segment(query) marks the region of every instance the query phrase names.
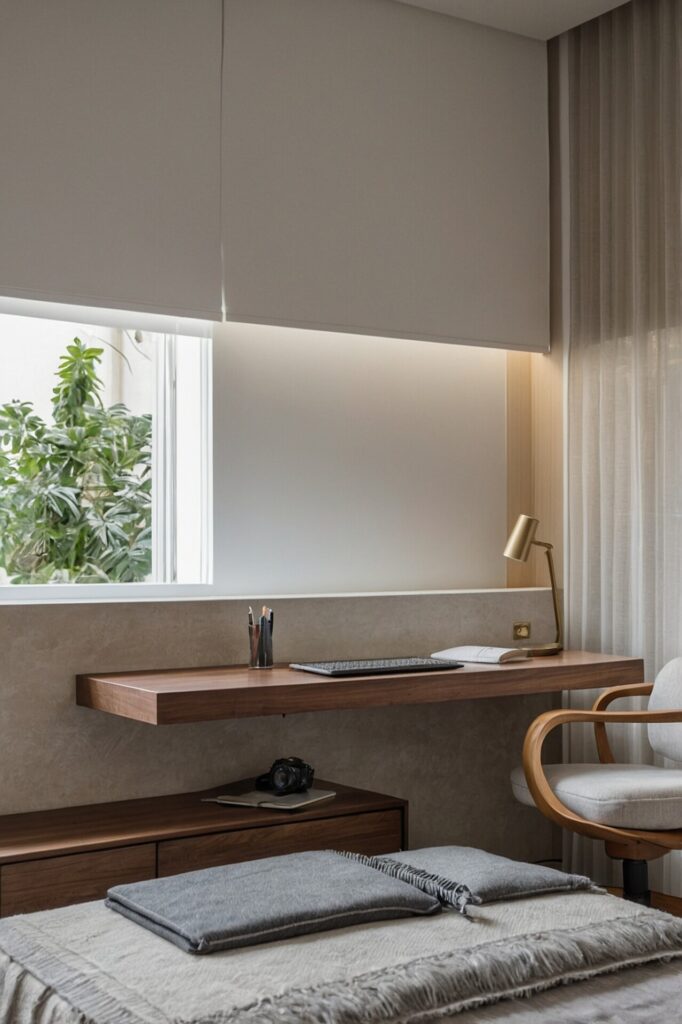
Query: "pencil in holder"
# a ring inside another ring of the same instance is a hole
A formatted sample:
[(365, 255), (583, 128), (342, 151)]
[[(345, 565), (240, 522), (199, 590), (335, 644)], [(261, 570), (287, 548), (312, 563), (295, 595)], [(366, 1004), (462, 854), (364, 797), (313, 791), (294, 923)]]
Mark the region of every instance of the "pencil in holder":
[(249, 627), (250, 657), (249, 664), (251, 668), (271, 668), (273, 664), (273, 648), (272, 637), (274, 616), (272, 610), (264, 607), (261, 616), (255, 621), (251, 608), (249, 610)]

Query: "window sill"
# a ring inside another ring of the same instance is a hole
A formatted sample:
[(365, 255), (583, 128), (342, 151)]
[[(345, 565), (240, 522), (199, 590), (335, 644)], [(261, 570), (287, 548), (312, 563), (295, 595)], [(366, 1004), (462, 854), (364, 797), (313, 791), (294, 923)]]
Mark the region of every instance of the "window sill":
[[(142, 583), (138, 584), (119, 584), (83, 585), (71, 584), (20, 586), (0, 586), (0, 606), (56, 604), (135, 603), (146, 602), (229, 601), (254, 601), (254, 594), (237, 595), (226, 593), (216, 584), (163, 584)], [(522, 588), (473, 588), (442, 590), (387, 591), (331, 593), (277, 594), (258, 595), (258, 601), (266, 601), (271, 604), (279, 600), (309, 600), (417, 597), (421, 596), (490, 595), (513, 592), (518, 593), (545, 591), (548, 587), (526, 587)]]

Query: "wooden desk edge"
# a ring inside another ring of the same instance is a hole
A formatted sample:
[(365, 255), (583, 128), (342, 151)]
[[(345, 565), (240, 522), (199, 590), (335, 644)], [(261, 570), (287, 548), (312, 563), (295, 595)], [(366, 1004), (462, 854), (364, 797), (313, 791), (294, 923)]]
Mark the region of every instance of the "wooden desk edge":
[(123, 685), (118, 686), (112, 681), (107, 681), (95, 675), (77, 675), (76, 680), (76, 703), (80, 706), (153, 725), (160, 724), (157, 713), (157, 702), (153, 694), (142, 690), (134, 690)]
[(645, 678), (642, 658), (595, 655), (595, 663), (562, 664), (538, 658), (527, 665), (479, 670), (458, 676), (458, 670), (448, 672), (334, 679), (323, 677), (288, 678), (282, 670), (283, 682), (269, 677), (259, 685), (240, 667), (215, 670), (197, 669), (197, 675), (212, 671), (223, 671), (239, 680), (235, 686), (178, 687), (159, 691), (136, 684), (137, 678), (163, 678), (174, 674), (159, 671), (141, 674), (82, 675), (77, 677), (76, 696), (78, 705), (147, 724), (162, 725), (326, 711), (349, 711), (367, 708), (384, 708), (537, 693), (553, 693), (573, 689), (598, 689), (618, 683), (639, 683)]
[[(333, 679), (312, 676), (287, 678), (286, 670), (277, 670), (284, 678), (264, 678), (261, 685), (241, 666), (225, 667), (225, 673), (235, 675), (236, 684), (231, 687), (207, 684), (205, 689), (174, 688), (157, 691), (135, 683), (138, 678), (158, 678), (175, 673), (158, 670), (145, 673), (122, 673), (77, 676), (76, 701), (81, 706), (154, 725), (183, 723), (311, 712), (401, 706), (556, 692), (574, 689), (597, 689), (617, 683), (635, 683), (643, 681), (643, 660), (637, 658), (595, 655), (595, 662), (560, 663), (549, 659), (535, 659), (527, 665), (520, 663), (508, 667), (484, 667), (458, 676), (458, 671)], [(180, 670), (197, 679), (219, 668)]]

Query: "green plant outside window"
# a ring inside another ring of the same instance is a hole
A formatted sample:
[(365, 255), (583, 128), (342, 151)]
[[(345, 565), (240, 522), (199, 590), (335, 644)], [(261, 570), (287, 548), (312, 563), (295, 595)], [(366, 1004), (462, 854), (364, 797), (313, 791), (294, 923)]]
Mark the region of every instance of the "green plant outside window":
[(48, 424), (35, 412), (32, 402), (13, 401), (0, 406), (0, 582), (15, 584), (68, 583), (125, 583), (145, 581), (152, 571), (152, 416), (133, 414), (122, 402), (105, 408), (101, 398), (103, 384), (97, 374), (103, 350), (87, 346), (76, 337), (60, 359), (52, 401), (52, 423)]

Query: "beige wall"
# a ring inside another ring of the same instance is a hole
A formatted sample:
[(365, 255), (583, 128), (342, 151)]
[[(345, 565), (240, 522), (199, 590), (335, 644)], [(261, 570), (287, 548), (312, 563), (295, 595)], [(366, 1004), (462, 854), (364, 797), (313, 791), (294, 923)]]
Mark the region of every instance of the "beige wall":
[[(540, 535), (555, 545), (554, 556), (559, 586), (563, 586), (564, 539), (564, 365), (568, 333), (566, 289), (566, 249), (569, 232), (565, 145), (565, 113), (560, 109), (559, 64), (559, 39), (551, 40), (548, 49), (549, 79), (550, 233), (550, 324), (551, 350), (549, 354), (509, 353), (507, 357), (507, 450), (508, 454), (507, 505), (508, 525), (512, 525), (520, 512), (536, 515), (540, 521)], [(548, 576), (544, 553), (535, 549), (526, 565), (508, 563), (507, 584), (512, 587), (546, 585)]]
[[(417, 845), (450, 841), (476, 845), (523, 858), (537, 859), (553, 855), (553, 829), (534, 812), (515, 803), (510, 793), (507, 774), (519, 760), (523, 735), (532, 718), (553, 703), (550, 697), (517, 697), (360, 712), (324, 713), (155, 728), (75, 706), (73, 677), (79, 672), (235, 663), (245, 660), (245, 611), (248, 601), (229, 601), (0, 606), (0, 812), (6, 813), (202, 788), (263, 770), (274, 756), (294, 754), (310, 759), (322, 777), (401, 796), (410, 799), (411, 843)], [(472, 641), (508, 643), (514, 618), (530, 617), (537, 638), (551, 634), (551, 605), (547, 591), (502, 591), (473, 593), (277, 600), (275, 657), (283, 662), (298, 658), (396, 655), (431, 651), (453, 643)]]
[[(535, 515), (540, 521), (538, 537), (553, 543), (558, 582), (562, 587), (563, 575), (563, 361), (561, 338), (556, 337), (551, 354), (509, 353), (507, 357), (507, 520), (509, 530), (520, 513)], [(533, 549), (527, 563), (507, 563), (507, 585), (511, 587), (546, 586), (548, 582), (547, 560), (541, 549)]]

